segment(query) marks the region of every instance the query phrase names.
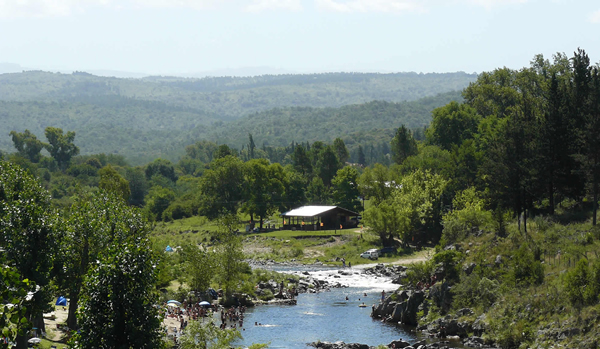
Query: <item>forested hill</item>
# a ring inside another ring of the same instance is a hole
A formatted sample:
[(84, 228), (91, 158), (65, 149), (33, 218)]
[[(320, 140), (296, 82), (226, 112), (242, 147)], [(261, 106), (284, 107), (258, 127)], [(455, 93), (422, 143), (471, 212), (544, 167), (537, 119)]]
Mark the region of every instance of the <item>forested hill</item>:
[(150, 77), (142, 79), (124, 79), (96, 76), (85, 73), (62, 74), (38, 71), (30, 71), (21, 73), (0, 74), (0, 100), (9, 101), (47, 101), (102, 104), (106, 96), (116, 96), (131, 99), (160, 102), (170, 105), (197, 110), (202, 113), (210, 114), (220, 120), (235, 119), (249, 114), (276, 108), (297, 106), (306, 107), (339, 107), (345, 105), (365, 103), (374, 100), (382, 100), (394, 102), (411, 101), (449, 91), (461, 90), (476, 79), (476, 74), (467, 74), (462, 72), (438, 74), (398, 73), (390, 74), (360, 73), (336, 73), (293, 75), (272, 75), (253, 77), (214, 77), (199, 79), (188, 79), (168, 77)]
[(216, 116), (196, 109), (177, 107), (161, 102), (142, 101), (118, 96), (80, 97), (80, 102), (18, 101), (0, 101), (0, 150), (11, 152), (15, 151), (9, 132), (13, 130), (21, 133), (27, 128), (40, 139), (44, 139), (44, 130), (48, 125), (76, 132), (75, 144), (81, 148), (81, 154), (116, 153), (123, 155), (133, 164), (143, 164), (160, 157), (176, 161), (184, 152), (185, 146), (201, 140), (209, 140), (239, 148), (247, 142), (249, 133), (253, 134), (257, 145), (288, 145), (293, 141), (300, 142), (321, 140), (330, 141), (337, 137), (342, 137), (351, 151), (360, 144), (364, 146), (372, 145), (389, 144), (393, 130), (403, 124), (411, 128), (421, 127), (430, 123), (432, 110), (449, 102), (462, 98), (457, 91), (410, 102), (396, 103), (380, 101), (334, 108), (294, 107), (278, 108), (258, 113), (229, 122), (215, 121)]
[[(276, 108), (271, 110), (253, 114), (230, 123), (222, 124), (216, 124), (209, 128), (197, 128), (191, 132), (191, 137), (195, 139), (205, 139), (219, 143), (225, 143), (236, 148), (240, 148), (248, 142), (248, 134), (252, 134), (257, 145), (286, 146), (291, 142), (320, 141), (330, 142), (338, 137), (342, 138), (352, 152), (353, 145), (373, 143), (389, 142), (395, 130), (403, 124), (412, 129), (424, 127), (431, 122), (431, 111), (452, 101), (458, 101), (462, 99), (460, 92), (456, 91), (411, 102), (395, 103), (383, 101), (374, 101), (362, 104), (344, 106), (339, 108), (323, 108), (301, 107)], [(381, 132), (386, 130), (391, 132)]]

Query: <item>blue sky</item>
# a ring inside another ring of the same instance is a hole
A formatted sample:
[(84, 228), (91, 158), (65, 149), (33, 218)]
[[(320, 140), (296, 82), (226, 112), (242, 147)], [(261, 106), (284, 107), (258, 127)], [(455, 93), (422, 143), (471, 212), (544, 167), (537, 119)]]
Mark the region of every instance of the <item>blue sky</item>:
[(585, 49), (593, 62), (600, 62), (600, 1), (575, 0), (246, 0), (0, 0), (0, 62), (16, 63), (26, 67), (53, 70), (78, 70), (101, 69), (160, 74), (189, 73), (231, 68), (254, 67), (271, 67), (293, 72), (353, 71), (480, 72), (504, 66), (517, 69), (528, 65), (533, 56), (540, 53), (549, 58), (556, 52), (564, 52), (570, 57), (578, 47)]

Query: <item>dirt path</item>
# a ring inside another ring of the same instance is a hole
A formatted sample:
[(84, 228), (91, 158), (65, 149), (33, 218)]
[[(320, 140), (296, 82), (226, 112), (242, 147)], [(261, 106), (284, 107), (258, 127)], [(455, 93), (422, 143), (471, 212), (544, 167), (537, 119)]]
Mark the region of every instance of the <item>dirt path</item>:
[[(434, 252), (434, 249), (425, 249), (413, 255), (400, 258), (390, 263), (385, 263), (383, 264), (400, 265), (404, 265), (417, 263), (424, 262), (430, 259)], [(353, 268), (364, 269), (370, 268), (382, 263), (370, 263), (368, 264), (362, 264), (353, 266)]]

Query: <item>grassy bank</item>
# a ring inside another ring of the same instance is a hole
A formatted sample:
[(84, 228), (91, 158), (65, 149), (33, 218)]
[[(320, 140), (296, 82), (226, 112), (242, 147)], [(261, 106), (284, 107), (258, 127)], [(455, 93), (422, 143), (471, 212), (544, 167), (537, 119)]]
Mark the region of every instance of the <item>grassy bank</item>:
[(429, 263), (419, 265), (411, 275), (413, 285), (420, 280), (419, 275), (433, 275), (443, 267), (445, 279), (452, 286), (448, 295), (451, 299), (450, 306), (444, 306), (444, 300), (432, 299), (428, 301), (429, 313), (421, 312), (420, 324), (424, 324), (467, 307), (475, 313), (464, 317), (460, 320), (472, 321), (478, 318), (483, 319), (486, 329), (483, 337), (506, 348), (546, 348), (559, 346), (585, 348), (597, 348), (600, 337), (600, 308), (598, 294), (600, 283), (600, 260), (597, 255), (600, 248), (600, 229), (592, 226), (590, 220), (562, 224), (560, 217), (540, 217), (530, 220), (526, 231), (513, 222), (506, 227), (506, 235), (501, 236), (495, 232), (488, 232), (478, 236), (468, 235), (445, 251), (438, 247), (438, 252)]

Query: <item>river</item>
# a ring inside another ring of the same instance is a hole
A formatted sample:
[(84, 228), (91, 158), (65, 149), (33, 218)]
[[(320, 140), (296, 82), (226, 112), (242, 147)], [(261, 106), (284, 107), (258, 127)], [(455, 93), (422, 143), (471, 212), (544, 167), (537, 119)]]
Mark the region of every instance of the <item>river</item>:
[[(249, 308), (246, 313), (244, 327), (241, 332), (243, 339), (234, 344), (245, 347), (253, 343), (270, 343), (270, 348), (307, 348), (307, 343), (318, 341), (358, 343), (374, 346), (401, 339), (413, 343), (418, 339), (409, 329), (375, 320), (370, 317), (371, 306), (380, 301), (382, 291), (390, 292), (398, 288), (388, 278), (367, 276), (363, 274), (361, 269), (354, 268), (343, 271), (351, 271), (350, 275), (341, 275), (338, 269), (323, 267), (275, 267), (276, 271), (298, 274), (307, 270), (315, 278), (343, 284), (348, 288), (332, 288), (330, 292), (324, 292), (313, 294), (299, 294), (296, 306), (266, 305)], [(364, 302), (367, 307), (359, 307)]]

